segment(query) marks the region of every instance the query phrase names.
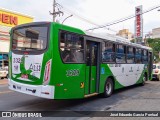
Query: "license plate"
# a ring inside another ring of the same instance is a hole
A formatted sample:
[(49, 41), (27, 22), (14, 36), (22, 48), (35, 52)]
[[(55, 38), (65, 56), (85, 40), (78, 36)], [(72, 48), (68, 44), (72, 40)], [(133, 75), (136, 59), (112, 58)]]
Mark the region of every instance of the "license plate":
[(22, 74), (21, 77), (22, 78), (28, 79), (28, 75), (26, 74)]

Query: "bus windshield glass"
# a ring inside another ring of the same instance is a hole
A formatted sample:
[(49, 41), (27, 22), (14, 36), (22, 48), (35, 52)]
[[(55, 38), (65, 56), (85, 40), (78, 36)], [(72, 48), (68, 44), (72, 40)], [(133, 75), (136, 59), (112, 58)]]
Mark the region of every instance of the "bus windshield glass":
[(20, 50), (27, 51), (40, 50), (44, 50), (47, 46), (47, 42), (48, 34), (47, 36), (48, 31), (48, 27), (46, 26), (29, 26), (27, 27), (23, 27), (17, 28), (13, 30), (12, 46), (12, 50)]

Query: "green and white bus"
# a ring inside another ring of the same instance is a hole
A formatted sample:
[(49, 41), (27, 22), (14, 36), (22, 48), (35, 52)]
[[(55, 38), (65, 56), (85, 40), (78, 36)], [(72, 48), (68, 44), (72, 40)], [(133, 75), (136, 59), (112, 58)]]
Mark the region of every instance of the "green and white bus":
[(57, 23), (51, 22), (34, 22), (32, 23), (25, 24), (14, 27), (11, 31), (11, 45), (9, 55), (9, 88), (15, 91), (40, 97), (51, 99), (66, 99), (83, 98), (88, 97), (99, 94), (103, 94), (105, 98), (108, 97), (112, 94), (114, 90), (122, 88), (136, 84), (144, 85), (145, 81), (152, 79), (152, 49), (148, 47), (138, 44), (132, 43), (125, 39), (117, 36), (107, 35), (104, 36), (92, 33), (89, 33), (79, 29)]

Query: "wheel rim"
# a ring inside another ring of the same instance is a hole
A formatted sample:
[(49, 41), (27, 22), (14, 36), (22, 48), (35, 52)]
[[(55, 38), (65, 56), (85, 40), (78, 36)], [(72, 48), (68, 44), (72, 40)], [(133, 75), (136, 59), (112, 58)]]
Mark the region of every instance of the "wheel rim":
[(106, 93), (109, 95), (111, 93), (112, 87), (110, 86), (112, 86), (110, 82), (107, 82), (106, 87)]
[(146, 78), (144, 75), (143, 80), (143, 84), (145, 82)]

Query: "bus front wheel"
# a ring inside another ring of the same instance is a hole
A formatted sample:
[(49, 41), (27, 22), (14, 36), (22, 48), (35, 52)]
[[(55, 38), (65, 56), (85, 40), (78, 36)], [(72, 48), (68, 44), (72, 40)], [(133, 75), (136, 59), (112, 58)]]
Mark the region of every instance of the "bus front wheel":
[(108, 97), (112, 95), (113, 91), (113, 80), (110, 78), (108, 78), (105, 83), (104, 92), (104, 97)]

